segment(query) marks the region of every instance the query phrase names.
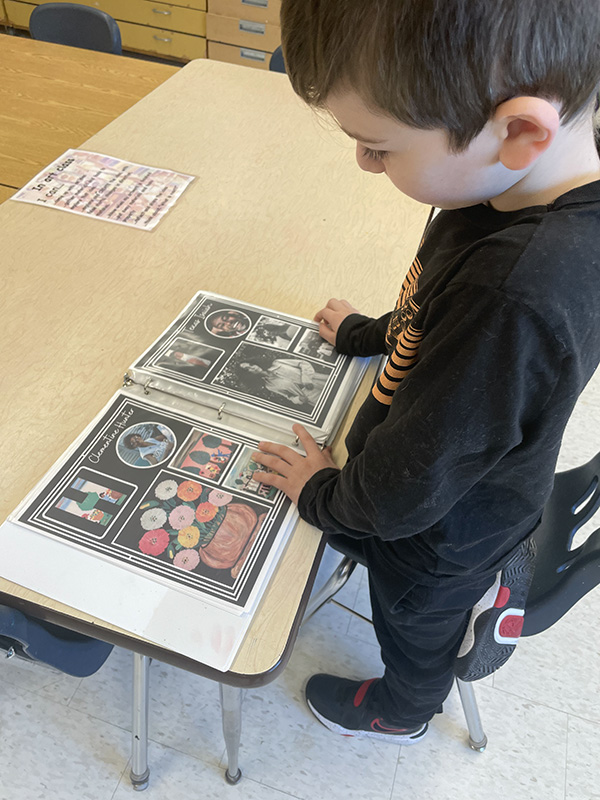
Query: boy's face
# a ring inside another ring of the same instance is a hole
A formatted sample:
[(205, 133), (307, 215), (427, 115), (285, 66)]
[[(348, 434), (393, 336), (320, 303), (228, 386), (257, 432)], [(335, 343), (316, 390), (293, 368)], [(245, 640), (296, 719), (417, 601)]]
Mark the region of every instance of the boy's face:
[(356, 140), (356, 156), (358, 164), (363, 170), (376, 173), (385, 173), (395, 186), (405, 194), (421, 202), (443, 208), (459, 208), (490, 200), (507, 190), (522, 177), (524, 173), (507, 169), (498, 159), (501, 144), (494, 132), (493, 123), (489, 123), (466, 149), (457, 154), (450, 151), (446, 132), (438, 129), (430, 130), (415, 129), (382, 114), (375, 114), (353, 91), (344, 91), (329, 96), (326, 106), (346, 133)]

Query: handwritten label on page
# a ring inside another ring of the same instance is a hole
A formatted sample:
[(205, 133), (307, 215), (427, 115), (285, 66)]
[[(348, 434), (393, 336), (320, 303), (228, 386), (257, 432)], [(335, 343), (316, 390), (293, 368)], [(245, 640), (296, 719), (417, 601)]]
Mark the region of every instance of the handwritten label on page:
[(164, 169), (141, 165), (105, 155), (79, 150), (68, 150), (15, 194), (11, 199), (58, 209), (145, 230), (152, 230), (177, 200), (195, 177)]

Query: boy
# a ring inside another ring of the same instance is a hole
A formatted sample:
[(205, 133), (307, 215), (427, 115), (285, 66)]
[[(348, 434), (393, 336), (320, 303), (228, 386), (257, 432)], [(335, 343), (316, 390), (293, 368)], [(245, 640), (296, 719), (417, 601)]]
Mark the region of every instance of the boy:
[(282, 35), (287, 71), (295, 91), (310, 104), (327, 110), (357, 143), (356, 159), (362, 169), (387, 175), (397, 188), (416, 199), (444, 209), (431, 223), (402, 287), (395, 310), (374, 321), (361, 315), (345, 301), (332, 300), (316, 315), (322, 337), (345, 353), (362, 356), (388, 353), (387, 367), (357, 415), (347, 439), (349, 462), (340, 470), (300, 426), (297, 430), (307, 457), (285, 447), (261, 442), (257, 461), (280, 474), (263, 473), (259, 479), (280, 488), (298, 504), (301, 517), (330, 535), (330, 544), (355, 555), (368, 566), (374, 625), (385, 666), (384, 677), (359, 682), (321, 674), (310, 679), (305, 692), (312, 711), (331, 730), (409, 744), (420, 740), (451, 688), (455, 660), (471, 609), (536, 527), (551, 489), (561, 437), (576, 400), (600, 360), (600, 316), (596, 307), (600, 284), (600, 160), (594, 144), (594, 100), (600, 84), (600, 8), (593, 0), (282, 0)]

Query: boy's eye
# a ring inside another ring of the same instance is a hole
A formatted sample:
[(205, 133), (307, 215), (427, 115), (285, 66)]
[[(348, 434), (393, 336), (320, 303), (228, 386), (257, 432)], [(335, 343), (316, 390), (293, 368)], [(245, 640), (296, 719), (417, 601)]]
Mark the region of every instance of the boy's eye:
[(378, 150), (374, 150), (363, 146), (363, 155), (368, 158), (375, 161), (381, 161), (388, 155), (388, 151)]

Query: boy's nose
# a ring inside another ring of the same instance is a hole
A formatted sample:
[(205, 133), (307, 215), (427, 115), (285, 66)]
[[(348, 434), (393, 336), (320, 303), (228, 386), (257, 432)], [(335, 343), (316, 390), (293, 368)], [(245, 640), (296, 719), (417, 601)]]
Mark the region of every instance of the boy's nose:
[(385, 172), (385, 166), (383, 162), (370, 158), (365, 154), (364, 149), (361, 145), (357, 144), (356, 149), (356, 159), (360, 168), (365, 171), (377, 174)]

